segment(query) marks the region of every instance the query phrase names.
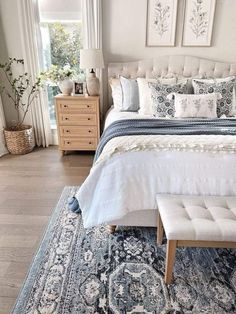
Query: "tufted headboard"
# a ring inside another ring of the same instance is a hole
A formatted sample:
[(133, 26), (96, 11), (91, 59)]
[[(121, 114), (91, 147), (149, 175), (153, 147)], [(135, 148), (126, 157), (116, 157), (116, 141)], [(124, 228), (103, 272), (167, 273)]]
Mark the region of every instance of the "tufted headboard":
[[(114, 63), (110, 63), (108, 66), (108, 79), (118, 77), (122, 75), (129, 78), (146, 77), (146, 78), (165, 77), (171, 76), (194, 77), (220, 77), (225, 77), (229, 76), (236, 75), (236, 63), (232, 63), (218, 62), (206, 59), (196, 57), (188, 56), (182, 56), (177, 55), (173, 56), (161, 56), (156, 58), (138, 61), (134, 62)], [(111, 103), (111, 100), (109, 96), (109, 103)]]

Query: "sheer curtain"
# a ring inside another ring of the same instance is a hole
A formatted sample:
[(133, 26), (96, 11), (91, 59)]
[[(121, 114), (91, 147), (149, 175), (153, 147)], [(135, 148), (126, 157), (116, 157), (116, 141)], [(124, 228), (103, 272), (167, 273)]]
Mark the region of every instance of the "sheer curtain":
[[(92, 48), (93, 49), (102, 49), (102, 5), (101, 0), (82, 0), (82, 14), (83, 36), (83, 47), (86, 49)], [(96, 74), (100, 80), (100, 103), (101, 115), (105, 114), (104, 113), (103, 102), (103, 81), (102, 70), (97, 69)]]
[[(23, 52), (23, 56), (25, 63), (25, 71), (29, 73), (33, 78), (39, 74), (42, 63), (42, 56), (40, 52), (42, 52), (42, 46), (39, 22), (39, 18), (38, 1), (36, 0), (17, 0), (18, 10), (20, 18), (20, 26), (22, 46)], [(50, 124), (49, 113), (46, 94), (43, 90), (39, 96), (34, 102), (31, 108), (31, 122), (34, 128), (36, 142), (38, 146), (46, 147), (50, 144), (52, 139)]]
[(8, 153), (8, 152), (5, 145), (5, 141), (4, 137), (3, 130), (5, 126), (5, 120), (3, 108), (2, 104), (1, 95), (0, 97), (0, 157), (7, 153)]

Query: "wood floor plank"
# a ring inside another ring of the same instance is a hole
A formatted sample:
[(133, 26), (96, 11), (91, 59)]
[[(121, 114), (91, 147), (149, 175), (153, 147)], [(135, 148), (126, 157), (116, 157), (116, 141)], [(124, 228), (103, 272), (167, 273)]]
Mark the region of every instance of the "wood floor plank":
[(38, 238), (37, 236), (27, 235), (29, 236), (23, 235), (25, 236), (15, 235), (3, 235), (1, 236), (0, 237), (0, 248), (4, 247), (15, 248), (24, 248), (33, 247), (36, 245)]
[(35, 149), (32, 153), (25, 155), (7, 155), (0, 158), (0, 314), (9, 314), (11, 311), (29, 268), (33, 257), (38, 247), (43, 235), (51, 214), (57, 203), (65, 185), (75, 186), (81, 184), (85, 179), (89, 172), (93, 162), (94, 153), (74, 152), (62, 157), (56, 146), (45, 149)]
[(16, 298), (7, 297), (3, 296), (2, 298), (0, 295), (0, 314), (10, 314), (11, 312), (11, 310), (15, 303)]

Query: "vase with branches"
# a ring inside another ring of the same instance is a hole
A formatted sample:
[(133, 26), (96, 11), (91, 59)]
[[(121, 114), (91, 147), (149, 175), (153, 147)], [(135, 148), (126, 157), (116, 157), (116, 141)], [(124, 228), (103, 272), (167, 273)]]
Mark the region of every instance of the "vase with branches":
[(41, 79), (39, 76), (33, 80), (31, 76), (26, 72), (24, 70), (24, 59), (10, 58), (6, 63), (0, 63), (0, 70), (3, 75), (3, 79), (0, 83), (0, 95), (6, 95), (9, 100), (9, 104), (13, 106), (16, 111), (16, 121), (4, 129), (4, 133), (7, 147), (10, 153), (15, 154), (24, 154), (32, 151), (35, 145), (34, 135), (32, 126), (24, 124), (27, 115), (35, 99), (38, 95), (41, 87)]
[(17, 113), (17, 119), (15, 124), (8, 127), (12, 130), (22, 130), (23, 126), (26, 116), (34, 100), (38, 95), (41, 85), (41, 77), (37, 77), (33, 83), (31, 76), (26, 72), (16, 75), (13, 74), (13, 67), (17, 65), (19, 66), (21, 65), (23, 70), (24, 61), (23, 59), (9, 58), (8, 62), (4, 63), (0, 63), (0, 71), (4, 73), (5, 80), (0, 82), (0, 93), (7, 96), (14, 107)]

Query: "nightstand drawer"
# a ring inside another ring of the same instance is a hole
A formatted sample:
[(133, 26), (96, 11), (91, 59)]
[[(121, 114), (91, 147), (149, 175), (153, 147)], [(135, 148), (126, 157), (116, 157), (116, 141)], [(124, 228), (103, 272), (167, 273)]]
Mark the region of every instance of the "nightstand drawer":
[(86, 101), (80, 100), (82, 101), (68, 101), (58, 102), (59, 111), (65, 113), (95, 113), (96, 111), (96, 103), (93, 101)]
[(88, 125), (86, 126), (93, 125), (97, 125), (97, 118), (96, 114), (64, 114), (60, 113), (59, 116), (59, 121), (60, 125)]
[(72, 150), (76, 149), (87, 150), (95, 150), (97, 146), (97, 139), (95, 138), (88, 138), (90, 139), (82, 138), (78, 139), (74, 138), (61, 138), (61, 147), (66, 150)]
[(97, 127), (93, 126), (61, 126), (60, 129), (60, 135), (64, 137), (95, 137), (96, 139), (97, 135)]

